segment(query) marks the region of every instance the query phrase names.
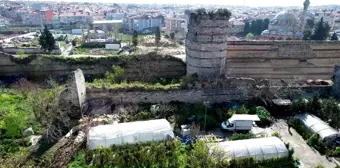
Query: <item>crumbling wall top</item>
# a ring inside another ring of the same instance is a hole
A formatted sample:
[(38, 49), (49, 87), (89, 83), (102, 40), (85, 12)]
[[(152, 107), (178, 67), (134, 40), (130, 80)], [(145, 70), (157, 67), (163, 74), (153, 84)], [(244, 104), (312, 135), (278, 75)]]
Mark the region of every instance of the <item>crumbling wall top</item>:
[(203, 8), (195, 10), (190, 13), (190, 19), (191, 21), (195, 21), (197, 22), (201, 20), (226, 20), (228, 21), (231, 15), (231, 13), (228, 9), (224, 9), (220, 8), (221, 9), (207, 11)]

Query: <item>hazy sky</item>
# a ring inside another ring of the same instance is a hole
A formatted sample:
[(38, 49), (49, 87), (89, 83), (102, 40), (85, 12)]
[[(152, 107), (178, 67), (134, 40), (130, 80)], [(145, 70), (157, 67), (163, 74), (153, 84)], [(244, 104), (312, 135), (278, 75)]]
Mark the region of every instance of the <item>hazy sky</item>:
[[(102, 0), (99, 2), (116, 3), (129, 3), (146, 4), (144, 3), (153, 4), (151, 3), (165, 4), (169, 3), (176, 4), (213, 4), (234, 5), (244, 5), (244, 3), (248, 6), (302, 6), (304, 0)], [(334, 4), (340, 5), (340, 0), (310, 0), (311, 4), (311, 6), (316, 6)], [(66, 1), (75, 1), (73, 0), (63, 0)], [(82, 0), (78, 0), (76, 1), (80, 1)]]

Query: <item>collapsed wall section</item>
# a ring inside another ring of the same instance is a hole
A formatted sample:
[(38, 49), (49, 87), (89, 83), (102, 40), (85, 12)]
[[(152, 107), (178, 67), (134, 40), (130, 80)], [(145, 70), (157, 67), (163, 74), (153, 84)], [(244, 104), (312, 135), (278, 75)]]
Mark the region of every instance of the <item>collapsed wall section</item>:
[(226, 63), (227, 45), (227, 29), (229, 14), (227, 10), (224, 11), (226, 12), (222, 14), (217, 11), (216, 13), (210, 12), (211, 13), (201, 12), (191, 13), (189, 22), (188, 27), (188, 31), (186, 39), (186, 51), (187, 73), (188, 75), (196, 73), (199, 77), (217, 77), (224, 74), (225, 67)]

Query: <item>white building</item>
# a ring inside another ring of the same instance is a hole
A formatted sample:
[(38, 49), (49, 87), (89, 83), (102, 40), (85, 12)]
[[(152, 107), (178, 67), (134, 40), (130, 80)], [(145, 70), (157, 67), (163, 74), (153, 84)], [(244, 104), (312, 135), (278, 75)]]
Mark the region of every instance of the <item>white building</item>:
[(10, 25), (10, 19), (9, 19), (5, 17), (0, 16), (0, 26), (5, 26)]
[(92, 23), (92, 19), (93, 20), (91, 15), (89, 14), (91, 13), (85, 12), (74, 12), (72, 13), (63, 13), (59, 14), (59, 17), (60, 23), (67, 24), (74, 23), (78, 22), (85, 23), (89, 24)]

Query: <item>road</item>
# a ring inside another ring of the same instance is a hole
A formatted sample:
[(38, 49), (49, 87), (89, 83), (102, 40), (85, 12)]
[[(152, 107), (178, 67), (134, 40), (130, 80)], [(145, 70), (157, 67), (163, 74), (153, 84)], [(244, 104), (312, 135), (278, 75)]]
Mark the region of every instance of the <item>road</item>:
[(61, 55), (64, 56), (69, 56), (71, 51), (73, 47), (71, 44), (68, 48), (63, 51)]
[(333, 168), (336, 166), (334, 162), (329, 161), (326, 157), (321, 155), (316, 151), (309, 147), (304, 139), (292, 128), (290, 129), (292, 134), (290, 135), (288, 131), (288, 127), (285, 121), (284, 120), (280, 120), (272, 126), (267, 130), (266, 131), (269, 135), (271, 131), (272, 132), (276, 131), (280, 133), (281, 137), (284, 142), (289, 142), (290, 146), (294, 148), (295, 153), (294, 155), (299, 158), (302, 164), (301, 163), (301, 168), (314, 168), (318, 166), (318, 165), (322, 165), (326, 168)]

